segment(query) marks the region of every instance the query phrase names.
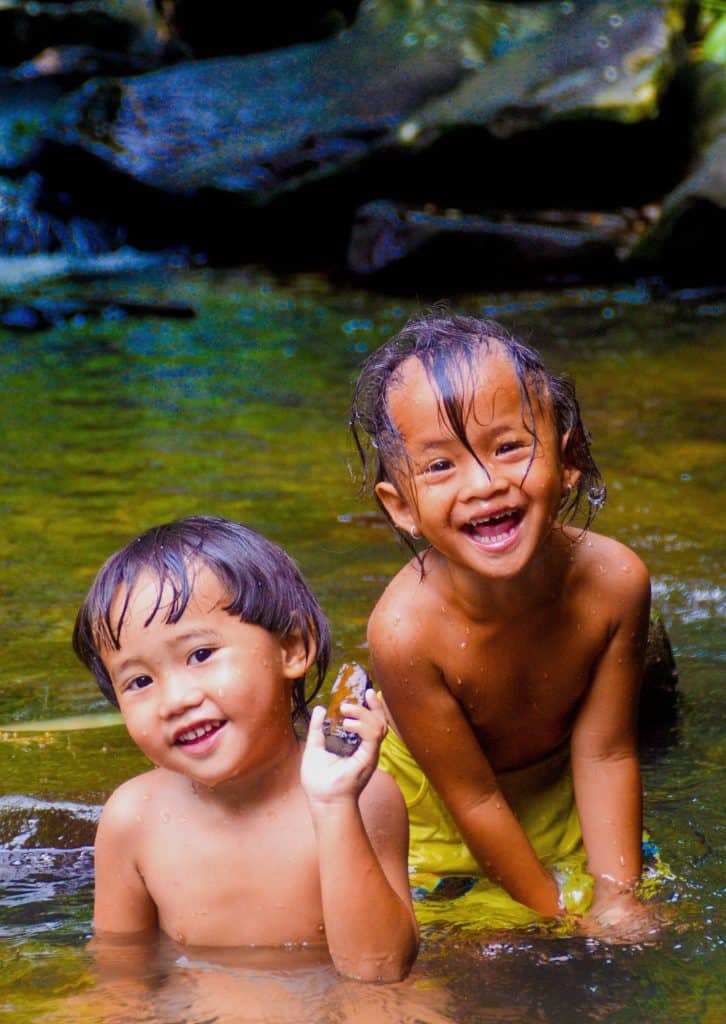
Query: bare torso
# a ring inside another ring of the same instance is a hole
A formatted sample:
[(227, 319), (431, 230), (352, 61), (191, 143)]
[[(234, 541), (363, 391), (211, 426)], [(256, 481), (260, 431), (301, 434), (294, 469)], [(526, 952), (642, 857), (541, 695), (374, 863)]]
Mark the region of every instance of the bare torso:
[(159, 928), (174, 940), (189, 945), (273, 945), (325, 942), (317, 853), (312, 825), (304, 793), (298, 784), (274, 800), (266, 799), (251, 807), (235, 808), (218, 805), (197, 794), (188, 778), (159, 768), (125, 783), (115, 796), (133, 834), (135, 866), (157, 911)]
[[(376, 609), (372, 638), (374, 662), (381, 642), (400, 643), (406, 670), (396, 689), (410, 689), (410, 703), (420, 697), (416, 678), (436, 680), (456, 701), (495, 773), (519, 768), (541, 759), (567, 740), (599, 656), (607, 643), (617, 612), (617, 596), (613, 589), (614, 578), (633, 554), (612, 540), (589, 534), (585, 542), (573, 532), (559, 578), (544, 600), (515, 603), (509, 609), (504, 601), (493, 614), (463, 606), (452, 589), (445, 561), (433, 550), (426, 555), (423, 580), (417, 562), (409, 563), (391, 583)], [(400, 697), (391, 699), (383, 685), (395, 721), (405, 734), (409, 713)], [(418, 719), (412, 706), (412, 721)]]

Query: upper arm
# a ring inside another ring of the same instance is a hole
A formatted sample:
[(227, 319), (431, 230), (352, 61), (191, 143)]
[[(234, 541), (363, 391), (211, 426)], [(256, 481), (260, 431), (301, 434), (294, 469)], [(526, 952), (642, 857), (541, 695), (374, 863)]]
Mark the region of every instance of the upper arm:
[(376, 770), (361, 794), (359, 803), (364, 826), (372, 847), (391, 887), (407, 905), (410, 901), (408, 870), (408, 816), (404, 800), (396, 781), (384, 771)]
[(105, 805), (100, 819), (95, 842), (95, 866), (94, 927), (98, 932), (139, 933), (155, 930), (158, 924), (156, 907), (145, 885), (138, 867), (139, 825), (133, 787), (127, 782), (113, 794)]
[(376, 609), (369, 627), (369, 645), (375, 678), (382, 692), (397, 731), (428, 778), (455, 816), (493, 794), (497, 788), (496, 778), (464, 710), (448, 688), (438, 667), (428, 656), (424, 627), (389, 612), (385, 607)]
[(611, 588), (607, 601), (613, 609), (612, 622), (606, 642), (593, 670), (591, 682), (576, 720), (572, 737), (573, 765), (579, 756), (600, 759), (632, 752), (637, 748), (637, 715), (647, 640), (650, 606), (650, 580), (645, 566), (634, 553), (618, 544), (617, 564), (613, 570)]

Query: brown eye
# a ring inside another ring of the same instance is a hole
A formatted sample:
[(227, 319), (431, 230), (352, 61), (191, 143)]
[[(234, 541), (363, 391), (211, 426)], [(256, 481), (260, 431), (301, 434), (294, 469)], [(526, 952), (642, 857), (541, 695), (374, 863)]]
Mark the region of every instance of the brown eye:
[(452, 464), (449, 460), (442, 459), (438, 459), (426, 466), (425, 473), (427, 474), (431, 474), (443, 472), (451, 468)]
[(129, 683), (123, 688), (126, 690), (139, 690), (148, 687), (153, 681), (151, 677), (147, 675), (141, 675), (129, 681)]
[(515, 441), (507, 442), (497, 447), (495, 453), (497, 456), (504, 455), (520, 450), (525, 447), (521, 442)]

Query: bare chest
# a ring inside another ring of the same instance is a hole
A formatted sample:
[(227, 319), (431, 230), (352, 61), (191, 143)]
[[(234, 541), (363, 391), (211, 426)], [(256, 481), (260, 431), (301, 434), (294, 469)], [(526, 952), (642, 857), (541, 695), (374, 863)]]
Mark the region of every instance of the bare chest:
[(569, 735), (580, 703), (587, 689), (602, 640), (597, 631), (578, 628), (571, 622), (550, 620), (546, 623), (523, 623), (495, 628), (468, 626), (453, 628), (440, 640), (438, 661), (445, 683), (461, 706), (496, 770), (514, 767), (536, 760), (564, 741)]
[(189, 945), (233, 946), (266, 945), (324, 941), (317, 855), (312, 828), (305, 814), (292, 814), (287, 824), (265, 819), (241, 821), (231, 817), (201, 824), (169, 811), (150, 828), (139, 861), (147, 888), (157, 907), (160, 928), (174, 940)]

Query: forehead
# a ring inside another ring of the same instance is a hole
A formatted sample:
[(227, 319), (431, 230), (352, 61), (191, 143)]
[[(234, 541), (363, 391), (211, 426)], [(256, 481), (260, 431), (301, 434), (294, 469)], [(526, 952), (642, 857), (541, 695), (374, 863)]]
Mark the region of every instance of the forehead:
[[(429, 427), (442, 426), (450, 428), (444, 407), (445, 400), (452, 400), (461, 407), (464, 420), (472, 416), (479, 423), (484, 425), (501, 416), (515, 416), (520, 423), (526, 406), (522, 386), (512, 361), (500, 347), (493, 343), (490, 349), (482, 348), (469, 365), (465, 358), (458, 356), (452, 358), (445, 367), (445, 380), (434, 379), (417, 356), (410, 356), (401, 365), (396, 383), (391, 387), (388, 397), (389, 411), (394, 422), (404, 438), (425, 425)], [(533, 405), (536, 414), (538, 403), (534, 400)]]
[[(110, 605), (110, 619), (116, 633), (123, 639), (122, 635), (125, 630), (147, 626), (156, 621), (165, 624), (174, 607), (179, 591), (179, 584), (168, 580), (162, 581), (157, 574), (149, 570), (143, 570), (129, 589), (122, 585), (117, 588)], [(202, 562), (187, 563), (186, 569), (190, 590), (190, 597), (181, 617), (189, 613), (207, 614), (226, 604), (229, 598), (224, 586), (212, 570)]]

